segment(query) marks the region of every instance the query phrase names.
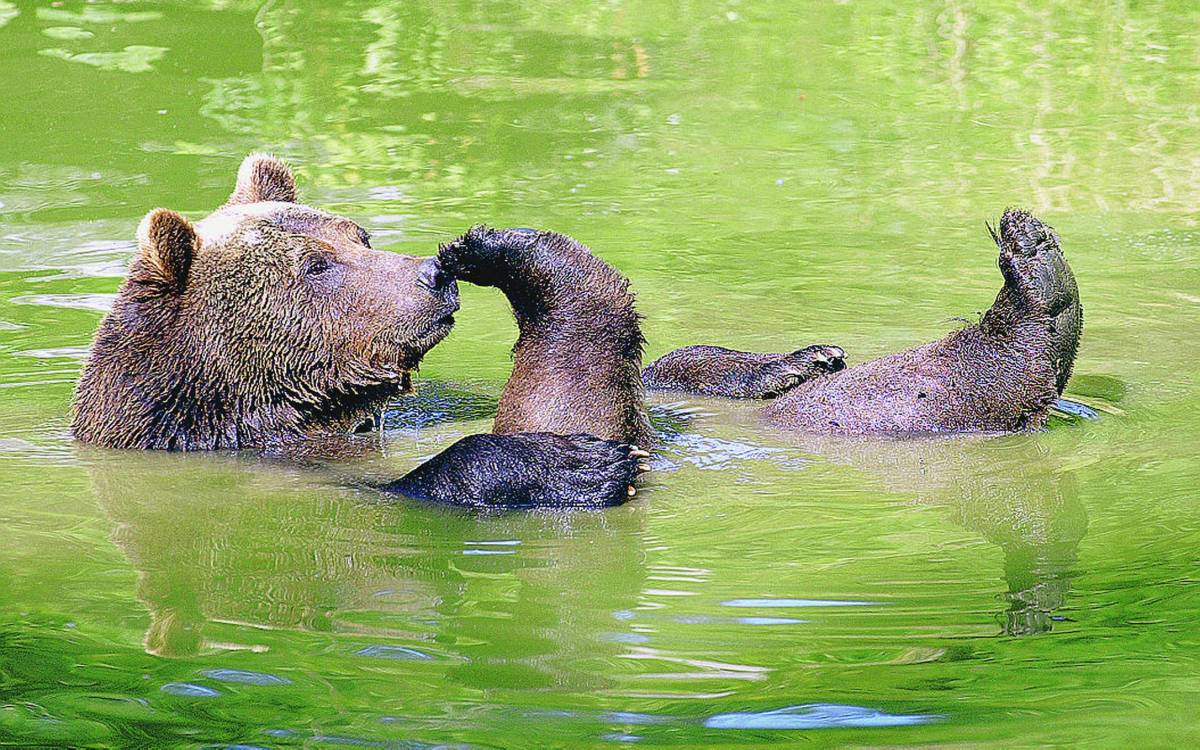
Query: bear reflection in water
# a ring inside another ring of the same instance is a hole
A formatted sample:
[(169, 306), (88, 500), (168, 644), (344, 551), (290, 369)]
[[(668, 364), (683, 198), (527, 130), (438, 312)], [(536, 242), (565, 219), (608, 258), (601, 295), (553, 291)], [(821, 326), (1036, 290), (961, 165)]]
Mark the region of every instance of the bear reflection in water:
[(1000, 547), (1003, 553), (1007, 608), (1000, 616), (1002, 632), (1013, 636), (1049, 632), (1067, 594), (1075, 566), (1078, 546), (1087, 531), (1086, 509), (1079, 498), (1073, 470), (1062, 467), (1033, 435), (931, 437), (894, 439), (810, 435), (793, 437), (789, 442), (804, 451), (835, 463), (852, 465), (893, 494), (914, 496), (919, 503), (948, 508), (954, 522)]
[[(138, 574), (137, 596), (150, 611), (144, 649), (159, 656), (181, 657), (232, 650), (290, 649), (298, 632), (321, 641), (330, 659), (355, 656), (429, 661), (431, 669), (477, 687), (603, 689), (612, 685), (567, 667), (567, 663), (621, 650), (603, 637), (614, 625), (609, 608), (634, 608), (645, 580), (641, 527), (644, 508), (633, 505), (607, 513), (482, 513), (440, 505), (380, 502), (379, 494), (330, 485), (327, 472), (299, 468), (295, 462), (239, 454), (85, 453), (97, 500), (112, 524), (111, 537)], [(604, 580), (600, 599), (595, 579)]]
[[(254, 648), (274, 642), (276, 630), (325, 634), (334, 650), (350, 654), (374, 644), (388, 647), (379, 653), (431, 658), (472, 685), (571, 686), (583, 689), (609, 689), (620, 676), (579, 669), (578, 663), (626, 651), (609, 632), (620, 628), (612, 613), (638, 611), (651, 577), (645, 540), (663, 535), (642, 505), (601, 513), (483, 515), (414, 504), (400, 513), (371, 494), (332, 490), (324, 473), (305, 471), (293, 463), (226, 454), (124, 453), (89, 461), (94, 491), (113, 527), (112, 537), (138, 574), (138, 597), (149, 610), (145, 649), (162, 656), (188, 656), (215, 649)], [(1055, 464), (1028, 435), (1006, 438), (888, 441), (821, 438), (799, 446), (830, 461), (850, 463), (894, 494), (946, 509), (952, 522), (981, 536), (1002, 551), (1000, 631), (1015, 636), (1050, 631), (1066, 599), (1087, 520), (1071, 471)], [(515, 636), (525, 644), (520, 654), (502, 652)], [(804, 565), (804, 551), (796, 552), (795, 563)], [(686, 553), (671, 559), (686, 565)]]

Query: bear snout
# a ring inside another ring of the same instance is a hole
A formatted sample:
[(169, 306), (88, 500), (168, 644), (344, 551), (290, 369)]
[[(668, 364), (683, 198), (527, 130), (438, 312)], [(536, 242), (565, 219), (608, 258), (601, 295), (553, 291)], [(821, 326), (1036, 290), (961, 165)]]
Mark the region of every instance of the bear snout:
[(437, 257), (431, 257), (422, 261), (418, 268), (417, 277), (417, 283), (429, 291), (436, 293), (442, 292), (454, 283), (453, 278), (446, 271)]

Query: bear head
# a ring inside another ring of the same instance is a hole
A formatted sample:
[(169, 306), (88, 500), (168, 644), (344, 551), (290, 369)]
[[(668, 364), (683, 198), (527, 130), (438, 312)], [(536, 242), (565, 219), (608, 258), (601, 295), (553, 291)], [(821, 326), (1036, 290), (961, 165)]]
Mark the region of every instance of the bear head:
[(372, 419), (386, 401), (410, 388), (410, 375), (425, 353), (449, 333), (458, 304), (458, 288), (436, 260), (372, 250), (367, 231), (351, 220), (297, 203), (295, 178), (284, 163), (268, 155), (252, 154), (241, 164), (235, 189), (226, 205), (194, 224), (174, 211), (158, 208), (147, 215), (138, 229), (138, 251), (113, 306), (99, 328), (75, 394), (73, 430), (77, 440), (112, 447), (182, 450), (260, 447), (313, 434), (350, 431)]

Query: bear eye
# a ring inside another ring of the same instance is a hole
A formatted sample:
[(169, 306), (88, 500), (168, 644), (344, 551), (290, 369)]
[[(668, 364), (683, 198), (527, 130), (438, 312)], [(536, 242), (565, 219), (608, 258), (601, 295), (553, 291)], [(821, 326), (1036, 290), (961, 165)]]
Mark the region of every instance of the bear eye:
[(307, 257), (302, 266), (302, 273), (306, 276), (316, 276), (324, 273), (330, 270), (334, 266), (334, 261), (328, 255), (322, 254), (315, 254)]

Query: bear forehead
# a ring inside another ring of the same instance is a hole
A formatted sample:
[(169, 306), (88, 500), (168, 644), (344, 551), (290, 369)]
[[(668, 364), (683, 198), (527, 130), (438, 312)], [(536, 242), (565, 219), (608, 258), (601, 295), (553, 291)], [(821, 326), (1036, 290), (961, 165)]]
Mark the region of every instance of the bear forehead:
[(304, 205), (280, 202), (261, 202), (251, 204), (224, 206), (195, 224), (195, 228), (204, 246), (217, 246), (235, 238), (244, 242), (259, 239), (252, 230), (267, 227), (273, 227), (289, 233), (303, 235), (326, 240), (339, 236), (352, 239), (365, 239), (365, 231), (351, 220)]

